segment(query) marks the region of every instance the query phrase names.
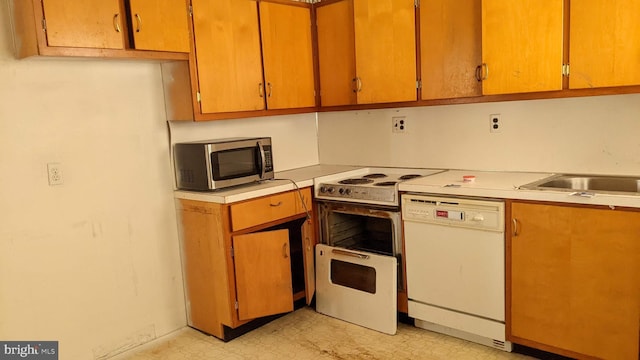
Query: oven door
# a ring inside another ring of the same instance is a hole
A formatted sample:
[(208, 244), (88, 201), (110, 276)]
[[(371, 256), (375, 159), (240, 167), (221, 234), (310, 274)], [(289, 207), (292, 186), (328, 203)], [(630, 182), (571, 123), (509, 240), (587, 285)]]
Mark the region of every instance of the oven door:
[(360, 251), (376, 253), (381, 255), (396, 256), (400, 263), (402, 256), (401, 240), (402, 236), (399, 210), (374, 207), (357, 204), (349, 204), (333, 202), (319, 202), (319, 215), (321, 243), (337, 247)]
[(319, 244), (316, 247), (316, 310), (320, 313), (388, 334), (395, 334), (397, 329), (397, 259), (393, 256), (388, 256)]

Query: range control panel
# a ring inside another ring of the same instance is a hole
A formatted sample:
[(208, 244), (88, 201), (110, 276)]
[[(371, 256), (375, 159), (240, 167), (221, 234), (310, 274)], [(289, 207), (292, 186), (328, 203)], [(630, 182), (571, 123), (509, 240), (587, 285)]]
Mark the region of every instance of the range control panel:
[(504, 231), (504, 202), (497, 200), (493, 200), (469, 198), (447, 198), (415, 194), (404, 194), (402, 197), (402, 219), (406, 221), (421, 222), (480, 229), (492, 231)]
[(397, 190), (395, 187), (388, 188), (380, 187), (381, 188), (359, 186), (327, 184), (320, 184), (320, 186), (317, 197), (323, 199), (346, 199), (367, 200), (383, 202), (396, 202)]

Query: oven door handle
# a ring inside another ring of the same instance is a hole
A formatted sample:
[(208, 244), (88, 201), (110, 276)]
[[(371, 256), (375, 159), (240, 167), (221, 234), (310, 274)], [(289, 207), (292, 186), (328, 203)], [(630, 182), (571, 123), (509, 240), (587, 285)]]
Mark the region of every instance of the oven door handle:
[(359, 258), (362, 259), (369, 259), (369, 255), (362, 254), (339, 249), (332, 249), (332, 253), (340, 255), (342, 255)]

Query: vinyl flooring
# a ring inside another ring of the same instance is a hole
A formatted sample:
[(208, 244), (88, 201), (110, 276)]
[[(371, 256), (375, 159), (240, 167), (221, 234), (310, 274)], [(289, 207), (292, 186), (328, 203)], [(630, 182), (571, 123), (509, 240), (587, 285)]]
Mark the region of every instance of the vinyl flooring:
[(308, 307), (303, 307), (227, 343), (188, 327), (184, 328), (148, 344), (115, 357), (114, 359), (141, 360), (162, 359), (185, 360), (222, 359), (228, 360), (261, 359), (296, 359), (385, 360), (389, 359), (436, 360), (467, 359), (471, 360), (490, 359), (535, 359), (525, 355), (507, 352), (400, 323), (396, 335), (387, 335), (320, 314)]

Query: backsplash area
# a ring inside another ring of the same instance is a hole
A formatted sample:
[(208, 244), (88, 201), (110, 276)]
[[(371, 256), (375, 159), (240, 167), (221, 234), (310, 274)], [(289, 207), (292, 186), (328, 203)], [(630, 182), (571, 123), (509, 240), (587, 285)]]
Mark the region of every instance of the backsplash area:
[[(318, 113), (319, 155), (320, 163), (485, 170), (529, 171), (625, 175), (640, 175), (640, 94), (621, 95), (439, 106), (323, 113)], [(404, 117), (406, 129), (403, 133), (393, 133), (391, 119), (395, 117)], [(490, 114), (500, 114), (500, 132), (490, 132)]]
[(272, 137), (274, 163), (275, 171), (281, 171), (318, 164), (318, 150), (316, 116), (315, 112), (308, 114), (290, 115), (216, 121), (194, 122), (168, 121), (171, 145), (180, 142), (236, 137)]

